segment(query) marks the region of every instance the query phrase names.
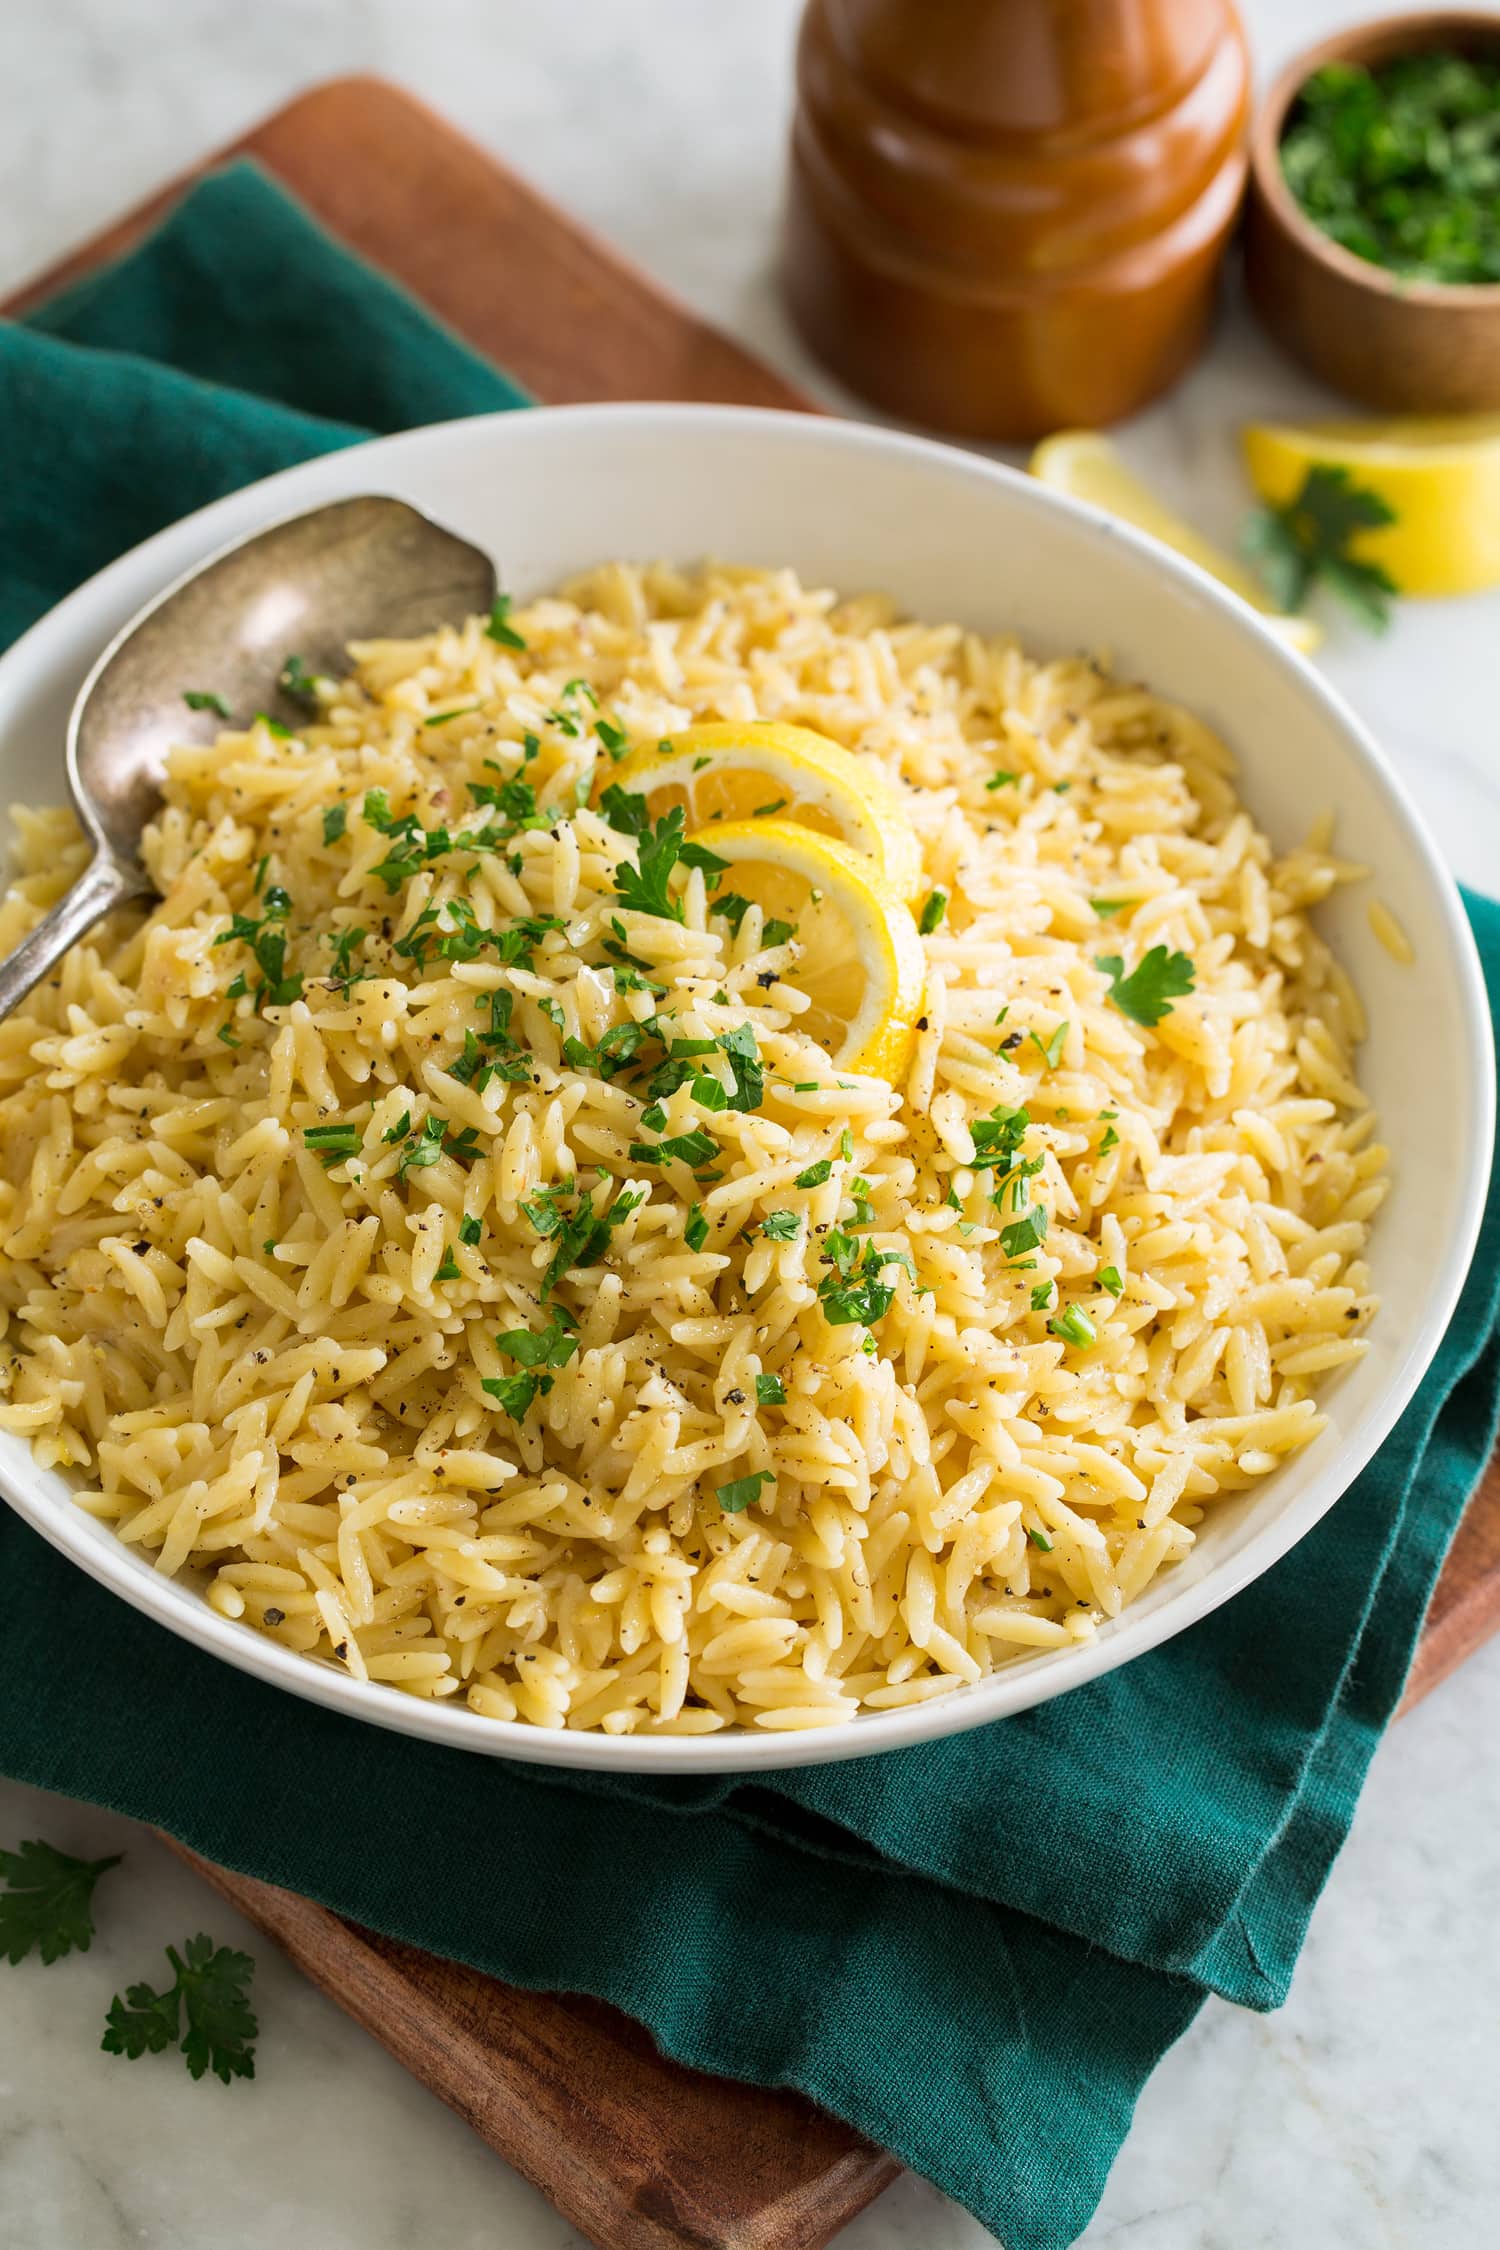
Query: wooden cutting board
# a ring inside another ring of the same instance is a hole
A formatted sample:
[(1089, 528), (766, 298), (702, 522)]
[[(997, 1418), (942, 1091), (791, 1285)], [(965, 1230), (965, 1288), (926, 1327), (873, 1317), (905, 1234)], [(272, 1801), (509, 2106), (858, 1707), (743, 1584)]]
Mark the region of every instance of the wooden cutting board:
[[(164, 1839), (553, 2202), (601, 2250), (818, 2250), (898, 2174), (897, 2161), (800, 2097), (706, 2077), (668, 2062), (640, 2028), (607, 2006), (574, 1996), (526, 1993), (366, 1931), (305, 1900), (205, 1863)], [(384, 268), (545, 402), (640, 398), (712, 400), (810, 410), (812, 402), (684, 307), (415, 99), (376, 79), (354, 77), (312, 90), (208, 162), (253, 154), (342, 239)], [(1500, 1623), (1500, 1467), (1493, 1465), (1471, 1504), (1438, 1588), (1406, 1699), (1408, 1706), (1459, 1665)], [(179, 180), (31, 284), (2, 309), (15, 314), (129, 247), (184, 191)]]

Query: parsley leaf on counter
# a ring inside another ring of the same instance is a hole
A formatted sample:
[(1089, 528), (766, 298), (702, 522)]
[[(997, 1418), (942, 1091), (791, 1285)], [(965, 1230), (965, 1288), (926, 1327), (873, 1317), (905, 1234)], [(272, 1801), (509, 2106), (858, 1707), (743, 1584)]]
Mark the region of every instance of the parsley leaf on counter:
[(226, 721), (231, 717), (228, 707), (219, 695), (210, 691), (184, 690), (183, 700), (187, 707), (194, 711), (208, 711)]
[(235, 2077), (254, 2078), (254, 2042), (259, 2027), (246, 1997), (254, 1966), (249, 1956), (226, 1947), (217, 1947), (202, 1933), (187, 1942), (182, 1955), (171, 1945), (165, 1949), (174, 1974), (173, 1983), (160, 1993), (144, 1983), (132, 1986), (110, 2003), (102, 2050), (132, 2059), (178, 2046), (195, 2081), (211, 2070), (226, 2086)]
[(1389, 620), (1388, 598), (1400, 590), (1381, 565), (1354, 557), (1348, 550), (1355, 533), (1395, 522), (1395, 513), (1381, 496), (1354, 483), (1348, 468), (1316, 463), (1307, 470), (1299, 494), (1282, 506), (1264, 506), (1254, 511), (1245, 525), (1243, 543), (1280, 609), (1299, 611), (1313, 586), (1322, 581), (1370, 631), (1381, 632)]
[(1173, 998), (1189, 994), (1195, 989), (1195, 967), (1190, 957), (1159, 944), (1150, 948), (1130, 975), (1125, 976), (1123, 959), (1118, 956), (1096, 957), (1094, 966), (1111, 981), (1108, 997), (1121, 1012), (1133, 1021), (1150, 1028), (1171, 1011)]
[(36, 1947), (43, 1964), (50, 1964), (71, 1951), (88, 1951), (93, 1934), (92, 1893), (100, 1876), (121, 1861), (118, 1853), (91, 1862), (76, 1858), (39, 1839), (22, 1842), (14, 1852), (0, 1851), (0, 1876), (7, 1886), (0, 1898), (0, 1950), (12, 1965), (18, 1964)]

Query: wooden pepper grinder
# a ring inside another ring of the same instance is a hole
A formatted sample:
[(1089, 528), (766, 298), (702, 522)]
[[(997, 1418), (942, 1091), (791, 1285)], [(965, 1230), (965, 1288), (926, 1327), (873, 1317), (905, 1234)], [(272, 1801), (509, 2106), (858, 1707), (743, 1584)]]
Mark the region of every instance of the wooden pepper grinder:
[(1215, 274), (1244, 185), (1249, 73), (1245, 39), (1232, 0), (808, 0), (800, 38), (784, 275), (792, 312), (812, 348), (852, 389), (898, 417), (974, 438), (1020, 441), (1069, 424), (1106, 424), (1134, 411), (1172, 381), (1199, 351), (1211, 314)]

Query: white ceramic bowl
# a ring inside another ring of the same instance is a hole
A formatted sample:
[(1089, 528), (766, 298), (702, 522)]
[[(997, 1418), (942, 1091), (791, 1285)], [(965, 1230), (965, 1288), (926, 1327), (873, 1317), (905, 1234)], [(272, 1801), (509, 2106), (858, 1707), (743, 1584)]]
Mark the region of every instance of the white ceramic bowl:
[(1365, 1000), (1372, 1029), (1360, 1066), (1393, 1152), (1394, 1189), (1372, 1237), (1371, 1264), (1383, 1304), (1367, 1356), (1325, 1394), (1330, 1428), (1265, 1482), (1215, 1505), (1188, 1562), (1160, 1576), (1135, 1605), (1076, 1650), (1040, 1654), (947, 1697), (831, 1730), (691, 1738), (616, 1738), (484, 1721), (461, 1706), (423, 1702), (296, 1655), (213, 1612), (191, 1586), (170, 1581), (73, 1504), (62, 1478), (37, 1468), (24, 1441), (0, 1433), (0, 1488), (26, 1520), (89, 1573), (170, 1630), (248, 1672), (348, 1715), (454, 1747), (558, 1765), (668, 1772), (769, 1769), (894, 1749), (1014, 1713), (1106, 1672), (1203, 1617), (1274, 1563), (1335, 1503), (1390, 1430), (1430, 1361), (1454, 1306), (1477, 1236), (1493, 1141), (1494, 1071), (1489, 1017), (1475, 949), (1453, 884), (1380, 750), (1314, 672), (1203, 573), (1113, 520), (962, 451), (832, 419), (672, 404), (533, 410), (429, 428), (321, 458), (234, 495), (168, 529), (87, 583), (0, 659), (0, 775), (5, 800), (56, 801), (64, 792), (61, 751), (70, 699), (101, 646), (137, 608), (223, 543), (326, 500), (368, 490), (404, 497), (494, 552), (506, 586), (521, 598), (601, 558), (719, 558), (754, 565), (792, 564), (810, 582), (887, 590), (920, 616), (1018, 632), (1034, 651), (1110, 648), (1119, 666), (1195, 709), (1239, 754), (1245, 798), (1276, 844), (1292, 843), (1323, 808), (1337, 808), (1339, 849), (1376, 870), (1375, 888), (1412, 937), (1417, 966), (1399, 966), (1370, 933), (1365, 886), (1338, 895), (1322, 922)]

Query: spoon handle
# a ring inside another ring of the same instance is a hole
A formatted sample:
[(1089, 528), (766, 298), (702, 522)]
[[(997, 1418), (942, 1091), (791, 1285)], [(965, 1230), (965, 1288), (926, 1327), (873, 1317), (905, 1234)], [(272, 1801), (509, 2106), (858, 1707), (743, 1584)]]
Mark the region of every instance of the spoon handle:
[(7, 958), (0, 962), (0, 1019), (4, 1018), (91, 927), (112, 909), (147, 892), (146, 880), (102, 851), (46, 917)]

